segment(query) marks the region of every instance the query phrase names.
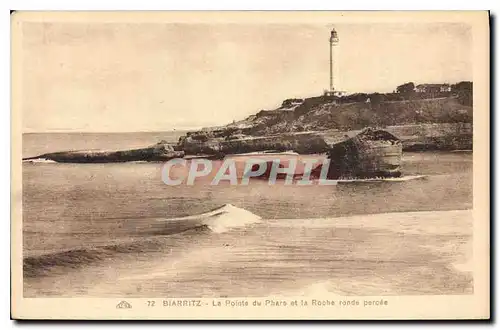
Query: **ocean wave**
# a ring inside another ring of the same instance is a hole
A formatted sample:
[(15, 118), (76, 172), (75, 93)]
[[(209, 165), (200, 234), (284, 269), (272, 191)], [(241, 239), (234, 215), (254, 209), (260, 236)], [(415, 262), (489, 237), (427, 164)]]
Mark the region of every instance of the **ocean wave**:
[(57, 163), (53, 160), (42, 158), (36, 158), (34, 159), (29, 159), (23, 160), (23, 162), (28, 163)]
[(361, 179), (340, 179), (336, 181), (339, 183), (362, 183), (383, 182), (402, 182), (421, 179), (424, 179), (428, 177), (427, 175), (407, 175), (409, 176), (393, 177), (384, 178), (386, 177), (380, 177)]
[(286, 297), (295, 297), (299, 296), (310, 297), (320, 297), (323, 299), (335, 299), (346, 295), (335, 285), (334, 281), (325, 280), (309, 284), (297, 288), (292, 290), (285, 290), (284, 292), (280, 292), (279, 295)]
[(213, 233), (222, 233), (237, 227), (245, 227), (246, 225), (260, 222), (260, 217), (244, 209), (238, 208), (229, 204), (222, 206), (205, 213), (178, 218), (159, 219), (164, 225), (164, 229), (153, 232), (153, 237), (137, 238), (122, 242), (106, 245), (75, 249), (34, 256), (28, 256), (23, 258), (23, 272), (25, 277), (36, 277), (49, 275), (55, 272), (64, 272), (68, 269), (75, 269), (99, 262), (112, 260), (117, 258), (121, 255), (127, 255), (131, 254), (157, 252), (187, 243), (197, 242), (193, 237)]
[(178, 218), (165, 219), (161, 221), (172, 221), (191, 220), (196, 219), (200, 220), (202, 224), (207, 226), (212, 232), (221, 233), (231, 230), (233, 228), (244, 227), (251, 224), (260, 223), (261, 221), (261, 217), (251, 212), (241, 208), (236, 207), (230, 204), (226, 204), (222, 206), (205, 213), (196, 215)]
[(34, 256), (23, 257), (23, 275), (28, 278), (33, 277), (46, 276), (55, 273), (63, 273), (70, 269), (76, 269), (100, 262), (113, 260), (118, 258), (122, 255), (141, 254), (155, 252), (159, 252), (176, 243), (175, 240), (211, 232), (207, 225), (200, 225), (185, 230), (179, 233), (149, 238), (136, 239), (131, 241), (92, 247), (75, 249)]

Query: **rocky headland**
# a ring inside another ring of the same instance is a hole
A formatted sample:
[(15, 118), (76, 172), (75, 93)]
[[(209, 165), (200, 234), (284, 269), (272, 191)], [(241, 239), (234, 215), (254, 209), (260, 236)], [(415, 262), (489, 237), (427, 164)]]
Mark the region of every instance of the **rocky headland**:
[(188, 133), (180, 139), (174, 149), (190, 154), (201, 154), (210, 155), (267, 150), (285, 151), (292, 150), (301, 153), (324, 153), (334, 144), (353, 136), (368, 127), (386, 130), (400, 139), (405, 151), (446, 150), (472, 150), (472, 106), (463, 103), (458, 96), (452, 95), (447, 97), (392, 101), (372, 101), (368, 95), (364, 101), (351, 102), (352, 98), (342, 98), (331, 96), (322, 96), (303, 99), (286, 99), (277, 109), (263, 110), (243, 120), (234, 122), (223, 126), (206, 128)]
[(382, 94), (355, 94), (341, 97), (326, 95), (302, 99), (296, 98), (284, 100), (276, 109), (262, 110), (244, 119), (221, 126), (204, 128), (200, 130), (189, 132), (176, 143), (161, 141), (155, 145), (139, 149), (115, 151), (71, 151), (51, 153), (25, 159), (42, 158), (59, 162), (95, 163), (139, 161), (164, 161), (174, 158), (190, 156), (202, 156), (222, 159), (225, 155), (232, 154), (265, 151), (293, 151), (300, 154), (308, 154), (329, 153), (335, 145), (352, 138), (367, 128), (386, 131), (401, 141), (402, 151), (460, 150), (471, 150), (473, 126), (472, 89), (471, 82), (466, 90), (434, 96), (398, 93)]

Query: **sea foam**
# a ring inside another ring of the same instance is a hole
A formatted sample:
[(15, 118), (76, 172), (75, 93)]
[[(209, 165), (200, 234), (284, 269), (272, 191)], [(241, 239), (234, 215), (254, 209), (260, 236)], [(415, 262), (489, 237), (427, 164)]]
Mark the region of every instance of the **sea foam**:
[(261, 218), (251, 212), (241, 208), (236, 207), (230, 204), (225, 204), (225, 205), (211, 212), (212, 214), (206, 219), (202, 222), (209, 227), (213, 232), (221, 233), (227, 231), (232, 228), (243, 227), (247, 225), (261, 222)]
[(261, 217), (249, 211), (242, 208), (239, 208), (231, 204), (226, 204), (208, 212), (200, 214), (177, 218), (164, 219), (163, 221), (182, 220), (197, 220), (201, 221), (201, 224), (205, 225), (213, 232), (220, 233), (228, 231), (232, 228), (243, 227), (250, 224), (261, 222)]

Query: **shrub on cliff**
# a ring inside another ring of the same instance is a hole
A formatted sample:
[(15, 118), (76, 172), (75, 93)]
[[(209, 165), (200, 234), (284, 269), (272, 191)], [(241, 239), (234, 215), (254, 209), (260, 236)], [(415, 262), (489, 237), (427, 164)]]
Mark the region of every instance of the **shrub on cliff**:
[(468, 106), (472, 106), (473, 104), (473, 83), (469, 81), (463, 81), (458, 83), (451, 86), (452, 92), (453, 93), (457, 95), (459, 100), (460, 104)]
[(303, 103), (294, 110), (294, 117), (297, 118), (307, 113), (317, 107), (323, 104), (334, 102), (337, 102), (340, 98), (336, 96), (331, 96), (323, 95), (321, 96), (308, 98), (303, 101)]
[(415, 84), (413, 82), (410, 82), (397, 86), (396, 90), (398, 94), (399, 93), (406, 94), (413, 93), (415, 88)]

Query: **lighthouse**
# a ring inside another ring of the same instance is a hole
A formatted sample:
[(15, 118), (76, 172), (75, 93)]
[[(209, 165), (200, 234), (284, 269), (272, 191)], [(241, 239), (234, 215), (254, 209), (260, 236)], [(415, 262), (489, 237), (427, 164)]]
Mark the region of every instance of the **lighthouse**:
[(329, 91), (332, 93), (334, 92), (333, 75), (334, 77), (333, 66), (333, 57), (334, 47), (338, 46), (339, 38), (338, 40), (338, 35), (334, 27), (331, 31), (330, 40), (329, 38), (330, 46), (330, 87)]
[(335, 57), (338, 51), (335, 51), (335, 48), (338, 48), (339, 42), (338, 33), (333, 27), (330, 33), (329, 44), (329, 50), (330, 54), (329, 59), (329, 89), (325, 93), (326, 95), (331, 96), (340, 96), (345, 95), (345, 92), (340, 91), (335, 89), (334, 78), (336, 78), (337, 73), (335, 69), (338, 64), (338, 60)]

